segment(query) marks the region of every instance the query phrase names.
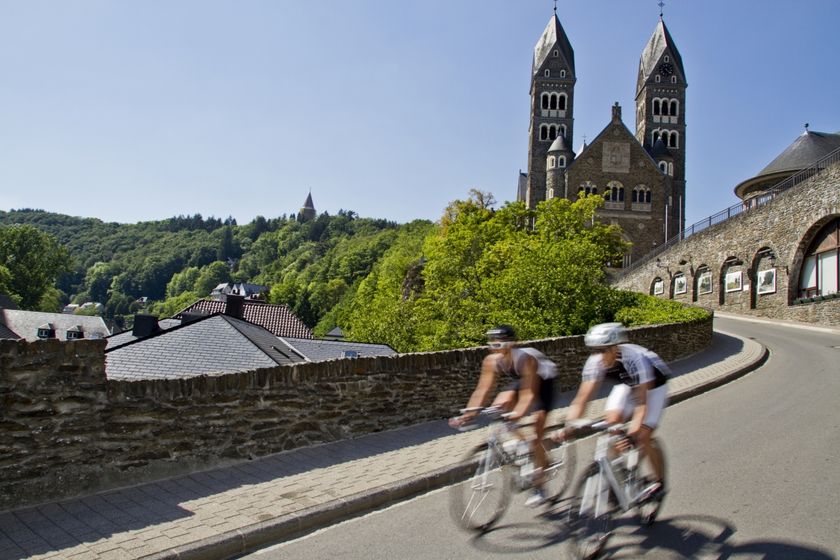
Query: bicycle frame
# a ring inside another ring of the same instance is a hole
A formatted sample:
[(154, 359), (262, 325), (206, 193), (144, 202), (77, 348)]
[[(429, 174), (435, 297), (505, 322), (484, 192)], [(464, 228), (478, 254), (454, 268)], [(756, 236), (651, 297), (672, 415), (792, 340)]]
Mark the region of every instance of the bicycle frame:
[[(622, 511), (626, 512), (637, 505), (645, 489), (636, 489), (632, 483), (636, 482), (635, 473), (638, 463), (638, 456), (639, 450), (634, 446), (629, 450), (619, 454), (615, 459), (611, 460), (609, 456), (610, 450), (621, 436), (609, 433), (600, 436), (597, 441), (594, 459), (599, 468), (599, 476), (587, 480), (581, 503), (581, 513), (588, 513), (594, 504), (595, 509), (594, 513), (596, 517), (608, 509), (609, 492), (614, 495)], [(615, 467), (623, 462), (626, 466), (626, 470), (635, 477), (629, 483), (619, 482)], [(608, 429), (605, 423), (602, 427), (598, 424), (592, 425), (593, 429), (602, 430)], [(593, 504), (592, 497), (596, 498)], [(595, 488), (590, 487), (595, 484)]]

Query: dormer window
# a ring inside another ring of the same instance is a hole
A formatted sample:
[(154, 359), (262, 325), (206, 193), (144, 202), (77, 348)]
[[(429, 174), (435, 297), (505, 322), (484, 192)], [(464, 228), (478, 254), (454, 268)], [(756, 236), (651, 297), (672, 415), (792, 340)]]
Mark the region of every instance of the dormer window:
[(550, 70), (548, 69), (547, 68), (544, 72), (544, 76), (546, 77), (550, 77)]
[(670, 59), (668, 55), (665, 55), (663, 61), (664, 63), (670, 62)]
[(560, 76), (561, 78), (565, 78), (566, 76), (566, 70), (564, 69), (560, 71)]
[(672, 84), (676, 84), (677, 82), (677, 78), (676, 76), (672, 76), (671, 78), (671, 82)]
[(66, 340), (77, 340), (84, 339), (84, 333), (81, 326), (76, 326), (67, 330), (66, 335)]
[(661, 81), (661, 77), (658, 75), (656, 75), (655, 78), (655, 83), (660, 83)]
[(37, 328), (37, 337), (40, 339), (46, 339), (55, 338), (55, 327), (51, 324), (48, 323)]
[(559, 50), (555, 50), (554, 49), (553, 54), (554, 57), (558, 57), (559, 55)]

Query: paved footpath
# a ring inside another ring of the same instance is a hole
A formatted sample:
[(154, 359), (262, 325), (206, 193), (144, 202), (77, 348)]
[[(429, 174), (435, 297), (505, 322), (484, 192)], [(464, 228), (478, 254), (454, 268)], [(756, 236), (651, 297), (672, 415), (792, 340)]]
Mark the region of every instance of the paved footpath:
[[(455, 434), (442, 420), (348, 440), (289, 451), (234, 466), (0, 514), (0, 558), (7, 560), (30, 558), (41, 560), (180, 559), (223, 559), (310, 531), (445, 485), (455, 479), (459, 459), (485, 436), (484, 429)], [(757, 368), (767, 358), (767, 350), (757, 342), (717, 331), (710, 349), (672, 364), (676, 376), (669, 382), (671, 404), (711, 389)], [(561, 421), (565, 408), (554, 411), (548, 421), (554, 425)], [(592, 415), (599, 413), (603, 398), (590, 407)], [(572, 395), (563, 394), (565, 405)]]

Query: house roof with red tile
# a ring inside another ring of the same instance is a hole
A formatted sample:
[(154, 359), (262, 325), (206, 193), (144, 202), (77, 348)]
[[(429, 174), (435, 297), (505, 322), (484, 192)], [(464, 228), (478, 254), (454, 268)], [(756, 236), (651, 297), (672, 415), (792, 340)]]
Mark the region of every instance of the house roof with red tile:
[[(304, 324), (291, 310), (286, 304), (269, 304), (244, 300), (242, 304), (242, 314), (240, 318), (248, 322), (262, 327), (279, 337), (286, 337), (310, 339), (314, 338), (311, 329)], [(227, 301), (199, 300), (176, 314), (174, 318), (183, 319), (185, 314), (204, 314), (227, 313)]]

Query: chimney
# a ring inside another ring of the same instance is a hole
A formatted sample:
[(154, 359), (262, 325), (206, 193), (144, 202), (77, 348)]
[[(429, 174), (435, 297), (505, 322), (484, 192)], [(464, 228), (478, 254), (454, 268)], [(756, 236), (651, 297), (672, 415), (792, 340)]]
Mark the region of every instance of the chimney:
[(225, 315), (239, 319), (243, 319), (244, 311), (244, 303), (245, 296), (231, 293), (226, 295), (226, 300)]
[(161, 330), (158, 324), (158, 321), (156, 316), (145, 314), (135, 314), (132, 332), (132, 335), (139, 338), (144, 338), (156, 333)]

